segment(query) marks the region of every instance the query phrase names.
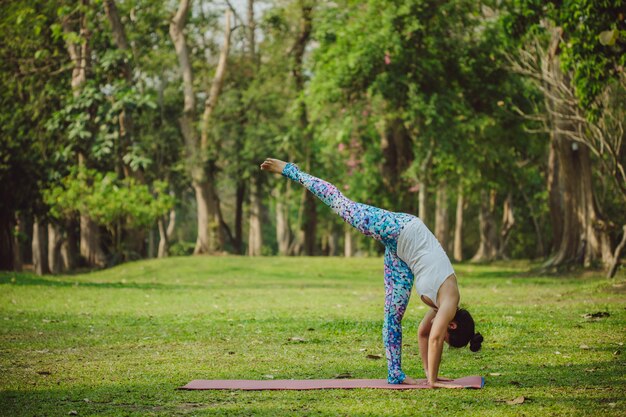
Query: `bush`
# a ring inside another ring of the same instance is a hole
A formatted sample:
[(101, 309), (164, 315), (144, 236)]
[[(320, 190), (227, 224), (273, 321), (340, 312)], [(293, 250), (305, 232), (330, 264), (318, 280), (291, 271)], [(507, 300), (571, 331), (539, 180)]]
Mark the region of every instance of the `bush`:
[(181, 242), (176, 242), (171, 245), (169, 251), (170, 256), (187, 256), (192, 255), (195, 247), (195, 243), (193, 242), (179, 241)]

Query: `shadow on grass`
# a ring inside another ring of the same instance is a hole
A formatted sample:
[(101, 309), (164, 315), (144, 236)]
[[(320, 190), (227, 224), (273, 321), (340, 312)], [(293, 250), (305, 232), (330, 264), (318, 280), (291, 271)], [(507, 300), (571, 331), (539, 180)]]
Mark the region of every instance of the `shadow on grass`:
[(195, 280), (202, 282), (197, 284), (183, 284), (179, 283), (173, 284), (167, 284), (156, 282), (110, 281), (89, 281), (84, 279), (73, 281), (69, 276), (39, 276), (27, 273), (10, 273), (0, 272), (0, 285), (32, 286), (67, 287), (77, 287), (111, 289), (169, 290), (188, 290), (201, 289), (224, 290), (246, 289), (257, 290), (308, 289), (340, 289), (355, 286), (349, 281), (334, 281), (328, 278), (322, 281), (315, 277), (305, 280), (300, 277), (295, 277), (291, 281), (273, 279), (261, 280), (254, 278), (248, 278), (244, 276), (238, 276), (234, 280), (228, 277), (209, 275), (203, 280), (199, 278)]
[(602, 387), (611, 387), (622, 392), (626, 385), (623, 370), (625, 362), (616, 358), (606, 361), (590, 362), (585, 364), (533, 365), (526, 365), (510, 369), (506, 376), (492, 377), (487, 375), (485, 385), (489, 387), (503, 387), (512, 386), (527, 389), (540, 388), (543, 392), (544, 388), (569, 388), (592, 389)]
[(495, 270), (497, 271), (479, 270), (481, 271), (465, 272), (464, 274), (465, 276), (473, 278), (498, 279), (506, 278), (513, 279), (522, 279), (530, 277), (534, 275), (530, 275), (525, 271), (509, 271)]
[(63, 287), (77, 287), (100, 288), (120, 288), (141, 289), (145, 290), (150, 289), (161, 289), (165, 290), (180, 289), (186, 289), (203, 288), (203, 285), (175, 284), (147, 283), (125, 282), (103, 282), (73, 281), (65, 280), (55, 276), (43, 277), (30, 274), (18, 273), (0, 273), (0, 285), (6, 284), (18, 286), (40, 286)]

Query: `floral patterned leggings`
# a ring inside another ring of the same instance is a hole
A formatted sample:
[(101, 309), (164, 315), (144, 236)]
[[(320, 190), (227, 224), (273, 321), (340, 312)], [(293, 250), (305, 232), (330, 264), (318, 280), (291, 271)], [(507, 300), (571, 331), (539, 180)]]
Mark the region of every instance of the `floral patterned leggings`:
[(406, 376), (401, 369), (402, 321), (410, 296), (414, 281), (414, 276), (407, 264), (397, 256), (397, 241), (403, 227), (415, 217), (409, 214), (390, 212), (386, 210), (363, 204), (354, 202), (347, 198), (332, 184), (303, 172), (294, 163), (288, 163), (284, 169), (282, 175), (301, 184), (326, 204), (349, 224), (353, 226), (363, 234), (372, 237), (385, 245), (384, 266), (385, 302), (383, 332), (383, 341), (385, 346), (388, 365), (388, 382), (392, 384), (398, 384), (403, 382)]

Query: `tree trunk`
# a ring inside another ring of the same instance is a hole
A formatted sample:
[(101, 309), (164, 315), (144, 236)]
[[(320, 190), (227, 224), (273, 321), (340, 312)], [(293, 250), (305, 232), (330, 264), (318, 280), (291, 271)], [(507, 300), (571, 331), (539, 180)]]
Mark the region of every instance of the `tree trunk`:
[(622, 229), (622, 238), (619, 244), (616, 246), (615, 251), (607, 272), (607, 278), (613, 278), (616, 274), (619, 263), (621, 256), (623, 250), (626, 245), (626, 225), (624, 225)]
[(211, 198), (214, 194), (212, 191), (213, 184), (208, 181), (198, 182), (194, 181), (192, 185), (194, 189), (196, 198), (198, 225), (198, 234), (194, 254), (209, 254), (216, 253), (224, 247), (220, 243), (224, 240), (220, 238), (221, 226), (215, 210), (215, 205)]
[(490, 261), (495, 259), (497, 254), (498, 236), (497, 229), (494, 217), (495, 201), (495, 197), (496, 195), (494, 191), (488, 192), (484, 190), (481, 193), (481, 200), (479, 212), (479, 223), (480, 241), (479, 248), (474, 256), (470, 261), (475, 262)]
[(0, 270), (14, 270), (18, 264), (16, 261), (18, 260), (16, 254), (19, 253), (19, 244), (16, 232), (20, 225), (19, 221), (14, 225), (15, 219), (13, 213), (2, 211), (0, 214)]
[(427, 191), (428, 185), (427, 180), (423, 179), (419, 182), (418, 199), (419, 203), (418, 216), (423, 222), (426, 226), (428, 221), (427, 204)]
[[(85, 213), (80, 213), (80, 254), (87, 266), (94, 267), (92, 266), (101, 267), (106, 264), (105, 257), (100, 245), (100, 233), (98, 225)], [(85, 164), (83, 155), (79, 153), (79, 166), (84, 166)]]
[[(80, 254), (87, 266), (94, 267), (101, 267), (105, 265), (105, 256), (101, 248), (101, 243), (99, 227), (86, 213), (80, 213)], [(84, 158), (79, 153), (79, 166), (84, 166)]]
[(317, 215), (315, 197), (310, 193), (306, 191), (305, 198), (304, 207), (303, 230), (302, 228), (304, 239), (304, 249), (307, 256), (312, 256), (316, 255), (316, 243)]
[(532, 220), (536, 238), (536, 248), (535, 257), (540, 258), (547, 256), (544, 243), (543, 236), (538, 218), (538, 216), (535, 212), (535, 208), (534, 208), (522, 186), (520, 186), (520, 191)]
[(48, 268), (46, 228), (37, 217), (35, 217), (33, 223), (32, 256), (33, 268), (37, 275), (43, 275), (49, 272)]
[(449, 222), (447, 194), (447, 185), (445, 181), (441, 181), (439, 185), (436, 195), (435, 224), (435, 235), (446, 252), (449, 247)]
[(329, 231), (325, 229), (324, 228), (323, 234), (321, 238), (319, 255), (324, 256), (328, 256), (329, 248)]
[(546, 88), (551, 92), (551, 96), (546, 95), (545, 100), (552, 126), (551, 148), (554, 152), (555, 163), (558, 167), (558, 188), (561, 194), (560, 205), (551, 208), (554, 217), (558, 215), (562, 220), (562, 228), (555, 227), (553, 255), (545, 266), (558, 266), (568, 264), (581, 264), (589, 267), (594, 261), (600, 261), (606, 266), (610, 263), (612, 256), (608, 234), (596, 206), (592, 177), (591, 161), (588, 147), (573, 141), (567, 132), (576, 132), (574, 117), (576, 113), (575, 104), (570, 104), (556, 87), (562, 84), (570, 85), (569, 75), (562, 73), (558, 46), (561, 40), (561, 29), (557, 28), (554, 32), (544, 76), (554, 82)]
[[(89, 6), (89, 0), (81, 0), (82, 12), (81, 10), (79, 33), (81, 41), (76, 43), (71, 43), (69, 36), (66, 40), (66, 47), (73, 63), (71, 85), (74, 96), (79, 95), (81, 89), (87, 78), (87, 73), (90, 67), (90, 57), (89, 40), (90, 34), (87, 23), (87, 15), (86, 11)], [(64, 33), (68, 34), (74, 31), (71, 25), (70, 16), (66, 16), (61, 23)]]
[(177, 217), (175, 208), (171, 208), (169, 215), (169, 220), (166, 232), (166, 236), (167, 238), (168, 244), (173, 240), (176, 224)]
[(236, 196), (235, 209), (235, 225), (234, 248), (234, 252), (237, 254), (243, 254), (243, 236), (244, 202), (246, 190), (246, 181), (240, 178), (237, 182)]
[[(312, 5), (305, 1), (300, 1), (300, 16), (298, 36), (291, 50), (293, 57), (292, 73), (297, 94), (302, 94), (304, 90), (305, 80), (303, 66), (303, 59), (306, 47), (310, 40), (312, 31)], [(291, 250), (299, 253), (302, 248), (308, 256), (315, 255), (317, 216), (315, 198), (308, 190), (302, 189), (301, 213), (296, 241), (291, 244)], [(309, 123), (306, 104), (305, 100), (297, 100), (297, 124), (302, 135), (303, 163), (305, 171), (311, 172), (311, 146), (312, 138), (309, 129)]]
[(278, 255), (285, 256), (289, 255), (289, 251), (292, 239), (292, 234), (289, 222), (289, 204), (288, 206), (290, 188), (288, 183), (281, 182), (275, 189), (276, 199), (276, 236), (278, 247)]
[(164, 258), (169, 256), (169, 240), (167, 235), (166, 228), (163, 217), (161, 217), (157, 220), (157, 224), (159, 233), (159, 242), (157, 254), (157, 258)]
[(288, 214), (286, 210), (285, 204), (281, 202), (277, 202), (276, 207), (276, 229), (278, 249), (279, 255), (285, 256), (289, 254), (288, 252), (289, 250), (291, 238), (291, 234), (288, 221)]
[(402, 119), (396, 116), (392, 116), (384, 119), (377, 125), (381, 140), (381, 148), (383, 156), (382, 171), (382, 179), (385, 186), (392, 194), (399, 195), (403, 191), (401, 175), (410, 165), (413, 160), (412, 146), (410, 137), (403, 123)]
[(551, 250), (554, 251), (560, 247), (563, 234), (563, 225), (564, 221), (562, 216), (563, 208), (563, 202), (562, 200), (563, 192), (560, 186), (559, 171), (559, 167), (556, 148), (556, 140), (552, 139), (550, 143), (548, 162), (547, 185), (548, 190), (550, 217), (550, 223), (552, 230)]
[(454, 238), (454, 245), (453, 256), (454, 260), (458, 262), (462, 261), (463, 255), (462, 253), (463, 229), (464, 197), (463, 191), (460, 185), (457, 196), (456, 215)]
[[(571, 149), (572, 143), (558, 133), (554, 131), (552, 140), (554, 144), (554, 149), (559, 178), (558, 187), (560, 194), (560, 205), (553, 210), (558, 213), (562, 223), (560, 230), (560, 235), (554, 235), (553, 257), (548, 261), (548, 265), (556, 266), (568, 263), (583, 263), (586, 241), (583, 231), (584, 227), (578, 222), (577, 213), (580, 203), (577, 199), (580, 195), (577, 191), (580, 172), (573, 165)], [(574, 178), (568, 179), (568, 175)]]
[[(605, 266), (610, 263), (612, 256), (606, 232), (598, 227), (601, 222), (595, 204), (595, 200), (591, 175), (591, 165), (588, 148), (567, 139), (555, 132), (553, 138), (559, 171), (559, 188), (562, 193), (561, 205), (553, 210), (560, 208), (560, 216), (562, 220), (561, 236), (554, 235), (554, 241), (559, 243), (555, 246), (552, 258), (547, 262), (546, 266), (557, 266), (567, 264), (581, 264), (589, 267), (593, 261), (601, 261)], [(566, 123), (561, 120), (556, 120), (555, 123)]]
[(227, 60), (230, 49), (231, 25), (231, 10), (227, 7), (225, 15), (225, 23), (223, 43), (220, 52), (217, 68), (209, 89), (204, 105), (204, 111), (202, 116), (201, 131), (201, 142), (200, 147), (205, 152), (209, 150), (209, 138), (210, 122), (214, 111), (217, 105), (221, 92), (225, 77), (227, 65)]
[(25, 227), (25, 223), (24, 214), (18, 213), (15, 217), (15, 226), (13, 236), (13, 258), (14, 262), (13, 266), (13, 270), (19, 272), (23, 271), (23, 266), (22, 237), (26, 233)]
[(210, 125), (213, 113), (217, 105), (221, 92), (226, 72), (227, 60), (230, 48), (231, 26), (231, 10), (227, 7), (225, 15), (225, 24), (223, 44), (221, 48), (217, 67), (204, 104), (204, 111), (202, 115), (200, 135), (200, 155), (207, 155), (211, 154), (206, 162), (205, 180), (208, 199), (209, 235), (212, 239), (209, 245), (211, 253), (225, 250), (226, 236), (228, 235), (234, 247), (234, 241), (223, 218), (221, 211), (221, 204), (217, 188), (217, 168), (216, 163), (218, 142), (210, 143)]
[(75, 269), (77, 265), (78, 255), (78, 244), (77, 237), (79, 234), (79, 225), (76, 219), (73, 217), (66, 220), (64, 225), (65, 233), (65, 237), (62, 242), (61, 247), (61, 254), (63, 265), (63, 269), (66, 271), (70, 271)]
[(167, 226), (165, 225), (163, 217), (158, 220), (159, 239), (160, 237), (159, 243), (158, 250), (157, 254), (158, 258), (161, 258), (169, 256), (169, 251), (170, 243), (173, 237), (174, 232), (176, 223), (176, 213), (175, 209), (171, 209), (169, 215), (169, 220)]
[(257, 172), (251, 176), (250, 187), (249, 224), (248, 256), (258, 256), (262, 255), (262, 247), (263, 243), (262, 232), (263, 213), (262, 198), (262, 188), (261, 179)]
[(49, 269), (52, 274), (57, 274), (63, 272), (64, 263), (61, 254), (61, 249), (64, 238), (63, 237), (63, 232), (60, 226), (50, 223), (48, 225), (48, 243), (47, 247), (48, 251), (48, 265)]
[(352, 231), (346, 227), (344, 237), (344, 256), (347, 257), (353, 257), (355, 252), (354, 243), (354, 237)]
[(80, 215), (80, 254), (88, 266), (93, 266), (102, 267), (106, 264), (105, 256), (100, 246), (100, 233), (98, 225), (87, 215)]
[(338, 243), (339, 237), (337, 229), (337, 226), (333, 223), (332, 222), (328, 235), (328, 256), (337, 256), (338, 252)]
[(497, 258), (504, 259), (502, 258), (507, 258), (505, 252), (507, 244), (511, 235), (511, 232), (515, 224), (515, 219), (513, 209), (513, 198), (510, 191), (504, 203), (502, 224), (500, 230), (500, 241), (499, 241)]
[(579, 219), (584, 225), (584, 233), (586, 234), (589, 245), (589, 250), (585, 253), (584, 264), (587, 267), (591, 266), (594, 261), (599, 261), (603, 267), (608, 267), (613, 259), (610, 239), (606, 225), (597, 206), (592, 175), (592, 165), (589, 148), (587, 146), (579, 145), (580, 173), (583, 181), (582, 185), (579, 189), (582, 195), (581, 199), (583, 211), (582, 216), (579, 212)]
[(156, 234), (154, 228), (155, 227), (151, 227), (148, 232), (147, 258), (148, 257), (150, 259), (155, 258), (156, 254)]
[(419, 201), (418, 210), (418, 216), (424, 224), (428, 226), (428, 214), (427, 199), (429, 183), (428, 180), (431, 166), (435, 143), (431, 138), (427, 154), (421, 162), (420, 167), (418, 187), (418, 203)]
[(124, 259), (128, 260), (139, 259), (147, 255), (146, 240), (146, 231), (141, 229), (133, 228), (127, 228), (123, 226), (119, 232), (123, 233), (124, 239), (124, 248), (126, 249), (124, 252)]

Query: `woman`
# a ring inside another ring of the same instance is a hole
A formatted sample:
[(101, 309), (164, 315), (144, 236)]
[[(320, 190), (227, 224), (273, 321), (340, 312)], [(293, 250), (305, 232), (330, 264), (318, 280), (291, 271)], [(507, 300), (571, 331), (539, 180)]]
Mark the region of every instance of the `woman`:
[(280, 174), (303, 185), (351, 225), (364, 234), (382, 242), (385, 246), (384, 264), (385, 288), (385, 316), (383, 328), (383, 337), (388, 365), (388, 383), (393, 384), (417, 384), (416, 380), (405, 375), (401, 369), (402, 320), (414, 282), (423, 302), (431, 308), (420, 324), (418, 332), (419, 348), (424, 368), (430, 387), (461, 388), (461, 386), (441, 383), (448, 380), (438, 377), (444, 341), (454, 347), (463, 347), (469, 343), (472, 351), (479, 350), (483, 339), (480, 333), (474, 333), (474, 322), (468, 311), (458, 308), (460, 297), (456, 276), (448, 258), (440, 244), (419, 218), (409, 214), (392, 212), (352, 201), (345, 197), (334, 185), (301, 171), (295, 164), (269, 158), (261, 164), (261, 169)]

